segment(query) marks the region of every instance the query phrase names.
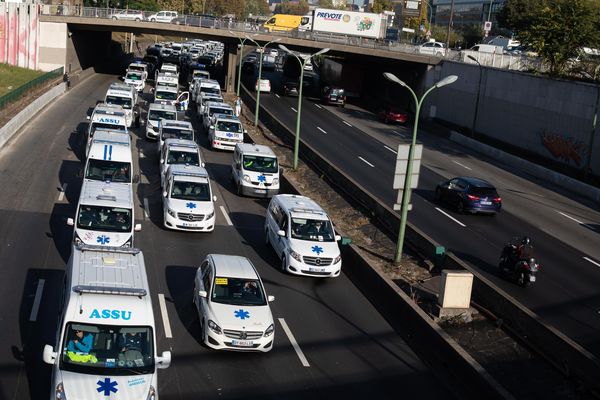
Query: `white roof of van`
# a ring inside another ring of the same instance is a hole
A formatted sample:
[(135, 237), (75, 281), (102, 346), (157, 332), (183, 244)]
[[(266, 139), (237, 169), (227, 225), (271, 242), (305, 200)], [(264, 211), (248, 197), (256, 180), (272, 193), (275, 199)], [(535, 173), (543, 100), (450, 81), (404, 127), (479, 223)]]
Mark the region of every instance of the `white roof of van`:
[(198, 152), (199, 148), (198, 144), (194, 141), (183, 139), (170, 138), (165, 140), (165, 146), (172, 150), (181, 151), (194, 152)]
[(105, 182), (93, 180), (84, 180), (81, 190), (79, 204), (103, 206), (108, 207), (118, 207), (132, 209), (133, 207), (133, 201), (132, 185), (128, 183), (119, 183)]
[(160, 91), (169, 92), (173, 92), (177, 93), (178, 91), (178, 89), (171, 86), (163, 85), (159, 83), (159, 84), (156, 85), (155, 92)]
[(241, 152), (246, 155), (267, 156), (276, 157), (276, 156), (272, 149), (265, 145), (246, 143), (237, 143), (236, 146), (239, 150)]
[(171, 104), (154, 103), (150, 103), (148, 111), (155, 110), (159, 110), (177, 112), (176, 106)]
[(188, 121), (168, 120), (163, 120), (161, 126), (167, 128), (177, 128), (193, 130), (193, 128), (192, 124)]
[(131, 141), (130, 135), (121, 131), (117, 131), (98, 129), (95, 133), (92, 141), (90, 147), (88, 158), (111, 161), (132, 162)]
[(212, 259), (215, 270), (215, 276), (220, 277), (224, 277), (248, 279), (257, 279), (258, 277), (257, 273), (250, 261), (245, 257), (232, 255), (210, 254), (207, 256)]
[(304, 218), (323, 219), (328, 219), (326, 212), (313, 200), (305, 196), (286, 194), (281, 194), (275, 196), (283, 208), (295, 216)]

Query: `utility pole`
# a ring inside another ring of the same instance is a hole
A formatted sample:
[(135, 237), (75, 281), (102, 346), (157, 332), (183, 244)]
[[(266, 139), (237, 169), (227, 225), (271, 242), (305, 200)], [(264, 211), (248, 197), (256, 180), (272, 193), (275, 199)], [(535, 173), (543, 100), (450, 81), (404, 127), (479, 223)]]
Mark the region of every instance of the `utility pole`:
[(451, 28), (453, 23), (453, 16), (455, 0), (452, 0), (451, 4), (449, 21), (448, 24), (447, 36), (446, 45), (446, 55), (448, 55), (449, 51), (449, 44)]

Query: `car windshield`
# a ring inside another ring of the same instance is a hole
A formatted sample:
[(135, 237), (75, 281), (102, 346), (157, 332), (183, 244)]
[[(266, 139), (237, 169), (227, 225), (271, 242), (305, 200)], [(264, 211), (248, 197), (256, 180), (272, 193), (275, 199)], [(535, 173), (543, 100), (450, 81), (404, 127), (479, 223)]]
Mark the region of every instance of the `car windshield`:
[(133, 80), (140, 80), (142, 79), (142, 75), (139, 73), (134, 73), (130, 72), (126, 74), (126, 79)]
[(215, 87), (211, 87), (201, 86), (200, 88), (200, 92), (203, 93), (208, 93), (220, 95), (220, 89)]
[(248, 155), (244, 155), (243, 160), (244, 169), (251, 171), (266, 173), (277, 173), (278, 169), (277, 159), (274, 157), (268, 157)]
[(211, 201), (210, 188), (208, 182), (180, 181), (174, 179), (170, 195), (172, 199), (186, 200), (199, 201)]
[(481, 197), (496, 197), (498, 196), (496, 190), (492, 188), (482, 187), (472, 187), (470, 191), (470, 194)]
[(138, 65), (130, 65), (129, 68), (131, 70), (142, 72), (144, 72), (145, 69), (144, 66)]
[(117, 96), (108, 95), (107, 97), (106, 95), (105, 103), (113, 105), (119, 105), (123, 107), (125, 109), (131, 109), (132, 107), (132, 99), (127, 97), (123, 97)]
[(225, 277), (216, 277), (211, 297), (212, 302), (232, 305), (247, 306), (261, 306), (267, 304), (263, 288), (259, 280)]
[(166, 162), (168, 164), (179, 164), (199, 166), (199, 157), (197, 152), (184, 151), (176, 150), (169, 150)]
[(176, 92), (164, 91), (156, 91), (155, 93), (155, 97), (156, 99), (165, 100), (176, 100), (177, 96), (177, 94)]
[(77, 228), (81, 229), (111, 232), (130, 232), (132, 224), (132, 209), (87, 205), (80, 205), (77, 221)]
[(149, 112), (148, 119), (157, 121), (161, 119), (174, 120), (176, 120), (176, 113), (171, 111), (157, 110), (150, 110)]
[(233, 115), (233, 111), (232, 109), (224, 108), (210, 107), (209, 112), (209, 116), (213, 116), (215, 113), (218, 114)]
[(293, 238), (303, 240), (325, 242), (331, 242), (335, 241), (334, 233), (331, 224), (329, 220), (318, 220), (292, 217), (291, 234)]
[(158, 85), (165, 87), (176, 89), (178, 89), (178, 84), (175, 82), (168, 80), (169, 81), (159, 80), (159, 82), (157, 82), (157, 86)]
[(344, 89), (331, 89), (331, 90), (330, 94), (333, 95), (344, 95)]
[(116, 130), (120, 131), (127, 132), (127, 127), (124, 125), (113, 124), (107, 123), (93, 122), (91, 127), (91, 131), (92, 135), (98, 128), (105, 129)]
[(86, 179), (124, 183), (131, 183), (131, 164), (128, 162), (121, 162), (93, 159), (90, 158), (85, 172), (85, 179)]
[(216, 130), (219, 131), (231, 132), (238, 133), (242, 133), (242, 128), (240, 123), (239, 122), (231, 121), (218, 121), (216, 125)]
[(182, 139), (190, 140), (194, 141), (193, 135), (193, 131), (188, 129), (177, 128), (163, 127), (162, 132), (162, 139), (163, 141), (169, 138)]
[[(147, 326), (130, 326), (96, 325), (70, 322), (66, 325), (61, 353), (61, 369), (81, 373), (93, 375), (135, 375), (148, 374), (154, 372), (154, 348), (152, 328)], [(122, 310), (98, 309), (94, 308), (91, 312), (90, 319), (97, 314), (97, 318), (117, 318), (126, 320), (131, 318), (131, 311)]]

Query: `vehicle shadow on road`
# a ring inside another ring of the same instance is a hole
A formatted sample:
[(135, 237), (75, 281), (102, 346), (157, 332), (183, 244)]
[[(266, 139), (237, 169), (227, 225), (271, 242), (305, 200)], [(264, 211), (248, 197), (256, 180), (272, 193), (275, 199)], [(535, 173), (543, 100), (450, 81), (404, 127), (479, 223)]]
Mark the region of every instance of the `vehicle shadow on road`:
[(450, 251), (457, 257), (463, 261), (476, 266), (480, 270), (487, 273), (494, 275), (498, 275), (498, 265), (491, 264), (484, 260), (471, 254), (451, 248), (447, 250)]
[(194, 338), (199, 345), (203, 345), (201, 338), (201, 333), (197, 309), (192, 301), (193, 297), (194, 283), (197, 267), (176, 265), (167, 265), (165, 272), (165, 277), (171, 300), (175, 306), (178, 316), (181, 322), (190, 335)]
[(80, 162), (85, 162), (86, 158), (85, 154), (86, 142), (86, 131), (88, 127), (88, 122), (80, 122), (77, 126), (75, 130), (71, 133), (69, 137), (68, 142), (70, 149)]

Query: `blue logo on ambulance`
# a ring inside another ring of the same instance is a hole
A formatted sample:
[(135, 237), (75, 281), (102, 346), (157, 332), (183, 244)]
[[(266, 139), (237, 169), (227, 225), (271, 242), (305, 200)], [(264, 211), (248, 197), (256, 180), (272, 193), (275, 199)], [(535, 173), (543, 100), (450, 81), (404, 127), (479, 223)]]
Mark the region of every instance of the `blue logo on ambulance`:
[(94, 309), (90, 314), (89, 318), (94, 319), (115, 319), (130, 320), (131, 316), (131, 311), (120, 310), (102, 309), (103, 310)]
[(100, 118), (99, 122), (107, 123), (118, 124), (119, 124), (119, 120), (118, 119), (110, 118), (106, 118), (102, 117), (104, 118)]

